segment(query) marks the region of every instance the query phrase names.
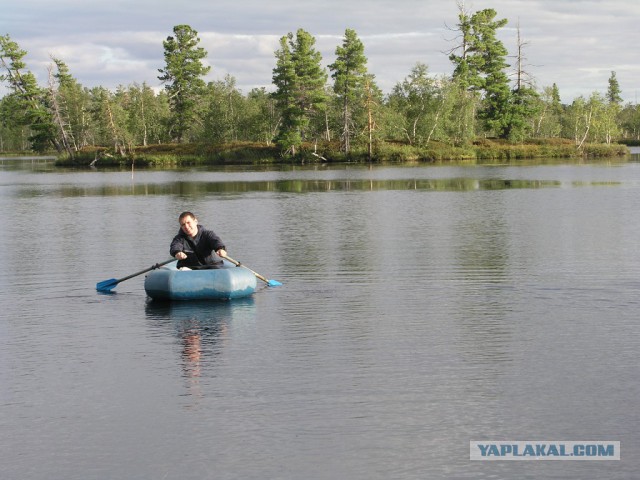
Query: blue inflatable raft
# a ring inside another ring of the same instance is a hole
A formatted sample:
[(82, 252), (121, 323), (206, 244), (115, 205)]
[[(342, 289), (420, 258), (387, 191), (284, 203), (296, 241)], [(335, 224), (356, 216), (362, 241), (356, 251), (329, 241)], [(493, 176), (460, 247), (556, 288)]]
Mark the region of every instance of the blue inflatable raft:
[(173, 262), (151, 271), (145, 278), (144, 287), (148, 296), (155, 300), (223, 300), (246, 297), (254, 293), (257, 283), (255, 274), (246, 268), (238, 267), (225, 260), (223, 268), (202, 270), (178, 270), (176, 266), (177, 262)]

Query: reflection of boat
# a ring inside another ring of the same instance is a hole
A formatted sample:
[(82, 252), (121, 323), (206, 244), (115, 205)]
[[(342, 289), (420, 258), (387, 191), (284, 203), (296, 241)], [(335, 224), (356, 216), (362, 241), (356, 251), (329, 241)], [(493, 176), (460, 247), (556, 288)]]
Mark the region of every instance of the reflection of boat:
[(167, 322), (182, 326), (196, 324), (204, 326), (208, 328), (217, 323), (230, 323), (235, 320), (253, 320), (255, 311), (255, 300), (253, 296), (248, 296), (232, 302), (212, 302), (205, 300), (196, 300), (188, 302), (157, 302), (153, 300), (147, 300), (145, 307), (146, 317), (153, 320), (155, 324)]
[(177, 261), (151, 271), (145, 278), (144, 288), (148, 296), (155, 300), (209, 300), (241, 298), (251, 295), (256, 289), (256, 277), (249, 269), (235, 267), (230, 263), (225, 261), (224, 268), (216, 269), (180, 271), (176, 267)]

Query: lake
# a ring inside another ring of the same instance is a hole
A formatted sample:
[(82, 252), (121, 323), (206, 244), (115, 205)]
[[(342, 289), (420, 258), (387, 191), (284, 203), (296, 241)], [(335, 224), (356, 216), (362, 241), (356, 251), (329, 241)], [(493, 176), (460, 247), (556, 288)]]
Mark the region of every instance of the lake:
[[(537, 162), (523, 165), (447, 166), (317, 166), (118, 171), (57, 169), (47, 159), (0, 159), (0, 386), (0, 476), (3, 480), (178, 479), (628, 479), (640, 472), (640, 321), (640, 158), (637, 150), (629, 159), (591, 162)], [(95, 291), (97, 281), (128, 276), (169, 258), (169, 243), (178, 230), (177, 216), (188, 209), (225, 241), (230, 256), (283, 286), (260, 286), (251, 298), (224, 302), (155, 303), (145, 297), (143, 274), (120, 283), (110, 295)], [(470, 440), (506, 441), (620, 441), (620, 461), (470, 461)]]

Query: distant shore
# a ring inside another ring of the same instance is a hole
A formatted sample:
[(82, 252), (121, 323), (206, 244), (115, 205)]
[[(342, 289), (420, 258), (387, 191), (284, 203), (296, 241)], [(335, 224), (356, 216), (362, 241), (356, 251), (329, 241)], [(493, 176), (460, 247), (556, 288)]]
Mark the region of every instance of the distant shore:
[(605, 144), (587, 144), (578, 150), (572, 141), (561, 139), (544, 139), (518, 144), (492, 139), (483, 139), (466, 146), (457, 147), (432, 141), (427, 147), (420, 147), (398, 143), (383, 143), (372, 150), (370, 159), (368, 150), (354, 149), (348, 155), (340, 151), (338, 145), (306, 145), (294, 156), (282, 156), (275, 145), (258, 144), (249, 142), (240, 142), (216, 146), (192, 144), (164, 144), (135, 147), (125, 154), (117, 154), (111, 149), (104, 147), (86, 147), (75, 154), (73, 158), (67, 155), (55, 155), (51, 152), (37, 156), (32, 152), (13, 152), (0, 154), (0, 159), (41, 160), (53, 160), (56, 166), (80, 168), (93, 167), (122, 167), (129, 166), (159, 168), (206, 165), (284, 165), (353, 163), (358, 164), (411, 164), (415, 163), (434, 164), (456, 163), (479, 164), (528, 162), (538, 159), (587, 159), (625, 157), (640, 147), (640, 142), (632, 142)]
[(348, 155), (340, 151), (337, 144), (305, 144), (295, 156), (281, 156), (276, 146), (249, 142), (239, 142), (221, 145), (177, 144), (164, 144), (135, 147), (128, 152), (117, 154), (111, 149), (103, 147), (88, 147), (75, 154), (73, 158), (66, 156), (57, 157), (55, 165), (69, 167), (109, 166), (168, 167), (206, 165), (246, 165), (336, 163), (378, 163), (382, 164), (423, 163), (427, 164), (444, 163), (479, 163), (510, 162), (538, 159), (623, 157), (630, 154), (629, 146), (621, 143), (603, 144), (586, 144), (579, 150), (572, 141), (564, 139), (543, 139), (517, 144), (491, 139), (481, 139), (467, 146), (453, 146), (436, 142), (420, 147), (407, 144), (382, 142), (371, 149), (371, 153), (365, 148), (353, 149)]

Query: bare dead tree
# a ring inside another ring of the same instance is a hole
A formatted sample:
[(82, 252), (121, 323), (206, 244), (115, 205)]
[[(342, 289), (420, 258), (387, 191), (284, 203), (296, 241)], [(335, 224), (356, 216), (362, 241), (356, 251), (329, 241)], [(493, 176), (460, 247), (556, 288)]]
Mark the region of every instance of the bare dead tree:
[(373, 153), (373, 133), (375, 130), (376, 125), (373, 116), (373, 110), (376, 104), (373, 93), (373, 89), (371, 83), (371, 77), (367, 76), (365, 79), (366, 105), (368, 120), (367, 124), (368, 140), (368, 159), (370, 163), (372, 161)]
[(64, 101), (60, 96), (59, 91), (56, 87), (55, 77), (53, 71), (53, 65), (48, 65), (48, 94), (50, 102), (50, 109), (60, 138), (59, 143), (72, 160), (77, 150), (77, 146), (72, 134), (69, 122), (65, 113), (64, 105)]
[(520, 25), (518, 20), (517, 29), (517, 53), (515, 57), (516, 59), (516, 69), (513, 75), (515, 75), (515, 90), (520, 91), (525, 87), (534, 88), (534, 77), (525, 69), (531, 65), (526, 63), (527, 59), (524, 52), (527, 45), (529, 45), (529, 42), (522, 40)]

